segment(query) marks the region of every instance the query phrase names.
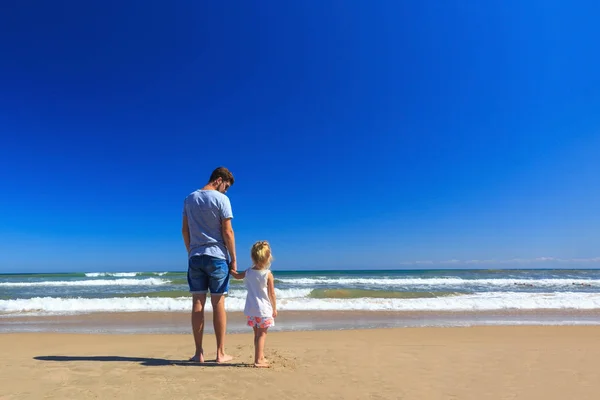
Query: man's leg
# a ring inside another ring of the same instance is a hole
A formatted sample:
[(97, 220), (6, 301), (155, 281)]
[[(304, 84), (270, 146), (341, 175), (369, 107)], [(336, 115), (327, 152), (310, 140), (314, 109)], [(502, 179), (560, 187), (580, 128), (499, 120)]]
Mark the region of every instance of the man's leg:
[(221, 294), (211, 294), (211, 301), (213, 309), (213, 320), (214, 328), (217, 344), (217, 353), (216, 362), (226, 362), (232, 360), (233, 358), (225, 353), (224, 347), (227, 318), (226, 320), (225, 301), (225, 296)]
[(193, 304), (191, 318), (194, 340), (196, 349), (194, 356), (189, 360), (191, 361), (204, 362), (203, 347), (202, 340), (203, 342), (204, 318), (204, 308), (207, 294), (193, 294)]

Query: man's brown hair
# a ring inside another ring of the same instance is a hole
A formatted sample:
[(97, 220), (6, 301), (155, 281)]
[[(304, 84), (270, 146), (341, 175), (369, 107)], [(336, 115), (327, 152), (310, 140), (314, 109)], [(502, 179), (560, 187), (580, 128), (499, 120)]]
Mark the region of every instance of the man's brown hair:
[(232, 185), (234, 184), (234, 179), (233, 175), (227, 168), (223, 167), (217, 167), (212, 173), (210, 177), (209, 183), (213, 182), (219, 178), (222, 178), (223, 181), (228, 182)]

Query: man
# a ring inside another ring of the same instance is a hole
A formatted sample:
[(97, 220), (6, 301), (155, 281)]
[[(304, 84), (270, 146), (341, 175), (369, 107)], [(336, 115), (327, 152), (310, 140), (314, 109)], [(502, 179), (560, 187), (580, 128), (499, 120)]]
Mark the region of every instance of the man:
[(193, 301), (191, 320), (196, 351), (189, 361), (204, 362), (204, 357), (202, 344), (204, 325), (204, 308), (208, 291), (210, 290), (210, 297), (213, 310), (213, 322), (217, 345), (216, 361), (220, 363), (229, 361), (233, 358), (225, 353), (224, 344), (226, 329), (225, 295), (229, 285), (229, 270), (237, 270), (234, 234), (231, 222), (233, 215), (229, 199), (225, 194), (234, 181), (232, 173), (226, 167), (219, 167), (213, 171), (207, 184), (201, 189), (195, 191), (186, 197), (184, 204), (182, 230), (183, 238), (188, 254), (188, 282)]

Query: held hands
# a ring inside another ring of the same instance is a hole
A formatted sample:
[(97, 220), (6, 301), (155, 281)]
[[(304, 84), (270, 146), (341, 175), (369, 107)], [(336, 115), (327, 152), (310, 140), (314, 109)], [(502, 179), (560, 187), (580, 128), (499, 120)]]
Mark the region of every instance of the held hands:
[(240, 273), (235, 272), (237, 271), (230, 270), (229, 273), (236, 279), (244, 279), (245, 275), (245, 271), (244, 271)]
[(245, 275), (245, 271), (243, 271), (240, 273), (237, 272), (237, 264), (235, 260), (232, 260), (229, 264), (229, 273), (236, 279), (244, 279)]
[(231, 260), (228, 265), (230, 273), (237, 273), (237, 261), (235, 260)]

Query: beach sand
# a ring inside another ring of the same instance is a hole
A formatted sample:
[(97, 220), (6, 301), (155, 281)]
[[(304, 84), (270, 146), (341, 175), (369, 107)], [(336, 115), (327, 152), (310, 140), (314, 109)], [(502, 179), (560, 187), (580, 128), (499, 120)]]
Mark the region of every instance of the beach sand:
[[(18, 333), (0, 334), (0, 399), (199, 399), (254, 399), (261, 398), (286, 399), (441, 399), (596, 399), (600, 396), (600, 326), (531, 326), (491, 327), (375, 329), (368, 330), (269, 332), (266, 355), (272, 361), (272, 368), (263, 370), (250, 367), (253, 351), (251, 334), (230, 334), (227, 338), (227, 351), (236, 358), (230, 365), (194, 364), (183, 361), (193, 353), (191, 335), (166, 335), (152, 334), (118, 335), (53, 333)], [(205, 349), (208, 359), (214, 358), (214, 336), (206, 335)]]

